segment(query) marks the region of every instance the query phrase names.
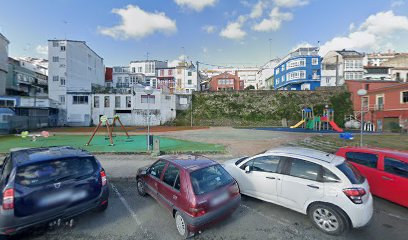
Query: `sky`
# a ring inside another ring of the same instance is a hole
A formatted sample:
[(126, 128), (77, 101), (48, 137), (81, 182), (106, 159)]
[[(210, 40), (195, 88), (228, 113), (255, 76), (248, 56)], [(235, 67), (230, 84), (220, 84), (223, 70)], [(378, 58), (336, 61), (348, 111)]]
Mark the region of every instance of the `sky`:
[(29, 56), (47, 58), (47, 39), (60, 39), (83, 40), (103, 58), (106, 66), (115, 66), (126, 65), (132, 60), (154, 59), (172, 61), (184, 55), (188, 60), (211, 64), (223, 66), (260, 66), (272, 58), (283, 57), (296, 47), (303, 46), (320, 46), (321, 56), (330, 50), (351, 49), (366, 52), (394, 50), (400, 52), (408, 52), (408, 0), (181, 0), (2, 0), (2, 8), (0, 16), (0, 32), (10, 40), (9, 55), (13, 57)]

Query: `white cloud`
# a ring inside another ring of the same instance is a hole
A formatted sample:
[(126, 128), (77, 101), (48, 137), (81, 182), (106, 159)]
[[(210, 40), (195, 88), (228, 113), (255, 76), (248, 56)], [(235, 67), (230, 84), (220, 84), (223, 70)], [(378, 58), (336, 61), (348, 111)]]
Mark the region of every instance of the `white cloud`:
[(269, 31), (277, 31), (281, 26), (283, 21), (291, 21), (293, 18), (293, 14), (289, 12), (280, 12), (279, 8), (275, 6), (270, 13), (269, 18), (265, 19), (263, 19), (260, 23), (256, 24), (252, 27), (253, 30), (258, 31), (264, 31), (262, 32)]
[(274, 0), (275, 5), (279, 7), (284, 7), (289, 8), (303, 6), (308, 4), (309, 2), (309, 0)]
[(173, 33), (177, 31), (176, 21), (169, 18), (162, 12), (147, 12), (135, 5), (129, 5), (122, 9), (114, 9), (111, 11), (121, 17), (121, 24), (108, 28), (104, 28), (100, 27), (99, 32), (105, 35), (112, 37), (116, 39), (127, 39), (132, 38), (139, 39), (152, 34), (158, 32), (169, 34)]
[(314, 47), (313, 45), (307, 42), (302, 42), (298, 44), (293, 48), (292, 49), (291, 51), (293, 51), (299, 48), (303, 47), (305, 48), (310, 47)]
[(48, 55), (48, 45), (38, 45), (35, 50), (36, 50), (37, 53), (41, 55)]
[(393, 11), (389, 11), (385, 12), (380, 12), (374, 15), (369, 16), (356, 30), (351, 32), (346, 36), (339, 36), (330, 40), (321, 46), (320, 51), (320, 55), (325, 55), (329, 50), (353, 49), (362, 51), (369, 50), (385, 50), (384, 47), (391, 46), (393, 45), (390, 41), (403, 31), (408, 32), (408, 17), (404, 16), (398, 16), (393, 13)]
[(217, 28), (216, 26), (210, 25), (206, 25), (201, 28), (206, 32), (210, 34), (215, 32)]
[(246, 36), (248, 34), (240, 28), (242, 28), (242, 24), (239, 20), (238, 22), (234, 22), (230, 23), (220, 32), (220, 36), (228, 39), (239, 40)]
[(206, 7), (210, 6), (214, 6), (216, 4), (217, 0), (175, 0), (175, 3), (180, 6), (189, 8), (194, 10), (198, 12), (202, 10)]
[(356, 27), (354, 23), (352, 22), (349, 26), (349, 31), (354, 31)]
[(176, 59), (168, 62), (168, 67), (177, 67), (179, 64), (180, 63), (188, 60), (189, 58), (185, 55), (181, 55)]
[(405, 1), (401, 0), (395, 0), (397, 1), (393, 1), (391, 4), (391, 8), (395, 8), (400, 7), (404, 5), (405, 5)]
[(266, 4), (261, 0), (256, 4), (254, 5), (250, 14), (250, 17), (253, 18), (258, 18), (262, 16), (264, 9), (266, 6)]

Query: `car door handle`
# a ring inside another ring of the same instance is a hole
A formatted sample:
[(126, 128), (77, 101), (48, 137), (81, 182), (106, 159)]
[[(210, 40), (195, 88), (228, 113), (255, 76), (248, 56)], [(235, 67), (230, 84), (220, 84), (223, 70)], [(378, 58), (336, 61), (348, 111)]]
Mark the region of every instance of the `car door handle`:
[(316, 189), (319, 189), (319, 187), (314, 185), (307, 185), (308, 187)]
[(393, 181), (393, 179), (391, 178), (385, 177), (387, 176), (382, 176), (383, 179), (389, 181)]
[(275, 177), (265, 177), (268, 179), (275, 179)]

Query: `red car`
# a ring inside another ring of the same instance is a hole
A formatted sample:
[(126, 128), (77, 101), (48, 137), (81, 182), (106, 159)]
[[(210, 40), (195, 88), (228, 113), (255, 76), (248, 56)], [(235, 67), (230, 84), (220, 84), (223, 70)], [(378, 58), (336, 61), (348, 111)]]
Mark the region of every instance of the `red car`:
[(338, 150), (337, 155), (344, 157), (360, 171), (368, 180), (372, 194), (396, 203), (403, 206), (408, 207), (408, 152), (405, 152), (388, 149), (371, 148), (361, 147), (345, 147)]
[(161, 158), (149, 167), (139, 169), (136, 177), (138, 193), (142, 196), (148, 194), (154, 198), (170, 212), (175, 219), (176, 226), (179, 234), (186, 238), (203, 229), (227, 217), (239, 206), (241, 199), (239, 188), (237, 183), (221, 165), (214, 161), (200, 156), (169, 156)]

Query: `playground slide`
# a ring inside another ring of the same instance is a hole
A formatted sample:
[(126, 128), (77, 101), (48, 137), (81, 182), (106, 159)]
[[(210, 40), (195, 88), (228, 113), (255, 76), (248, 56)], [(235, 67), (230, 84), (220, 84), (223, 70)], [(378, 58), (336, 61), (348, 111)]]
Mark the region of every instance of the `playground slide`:
[(329, 123), (333, 129), (334, 130), (338, 132), (343, 132), (343, 129), (338, 126), (334, 121), (330, 121)]
[(296, 128), (303, 124), (305, 121), (306, 120), (302, 120), (295, 125), (290, 127), (291, 128)]

